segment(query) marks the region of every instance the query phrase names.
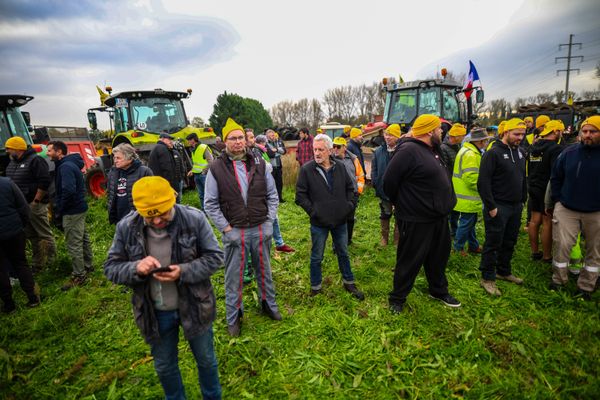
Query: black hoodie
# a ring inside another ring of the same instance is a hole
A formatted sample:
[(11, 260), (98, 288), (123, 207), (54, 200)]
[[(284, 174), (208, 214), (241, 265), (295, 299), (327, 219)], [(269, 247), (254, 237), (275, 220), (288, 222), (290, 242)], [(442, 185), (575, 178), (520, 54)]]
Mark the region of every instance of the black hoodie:
[(55, 200), (55, 206), (56, 212), (59, 216), (80, 214), (87, 211), (88, 207), (85, 198), (85, 188), (83, 174), (81, 170), (84, 166), (84, 162), (80, 154), (76, 153), (65, 155), (61, 160), (55, 162), (56, 167), (55, 178), (56, 193)]
[(531, 145), (529, 149), (528, 166), (528, 177), (529, 193), (538, 193), (543, 196), (550, 178), (552, 167), (563, 149), (564, 148), (555, 141), (543, 139), (539, 139)]
[(510, 203), (525, 203), (527, 198), (526, 163), (525, 158), (522, 152), (519, 148), (511, 148), (499, 140), (492, 148), (485, 152), (481, 161), (477, 185), (480, 196), (487, 210), (492, 210), (497, 208), (497, 202)]

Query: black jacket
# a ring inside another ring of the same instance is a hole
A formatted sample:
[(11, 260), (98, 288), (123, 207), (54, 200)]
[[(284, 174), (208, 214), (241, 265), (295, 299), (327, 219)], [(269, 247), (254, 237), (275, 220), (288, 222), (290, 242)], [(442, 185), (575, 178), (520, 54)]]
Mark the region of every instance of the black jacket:
[(446, 168), (442, 161), (439, 147), (432, 147), (417, 139), (409, 138), (401, 142), (387, 168), (383, 178), (384, 191), (396, 208), (396, 217), (401, 220), (413, 222), (433, 222), (446, 217), (453, 209), (456, 203), (456, 198), (451, 181), (447, 173)]
[(5, 240), (13, 237), (23, 231), (29, 220), (29, 206), (18, 186), (8, 178), (4, 177), (0, 177), (0, 240)]
[(302, 207), (309, 216), (311, 224), (318, 227), (333, 228), (346, 222), (347, 218), (356, 206), (356, 198), (352, 181), (343, 165), (332, 160), (332, 167), (327, 172), (313, 160), (304, 164), (300, 170), (296, 187), (296, 204)]
[(528, 164), (528, 181), (529, 193), (538, 193), (543, 197), (550, 178), (552, 167), (560, 154), (564, 148), (555, 141), (543, 139), (539, 139), (529, 147)]
[(85, 188), (83, 174), (80, 170), (84, 167), (84, 162), (80, 154), (76, 153), (72, 153), (67, 155), (60, 160), (55, 162), (56, 167), (55, 174), (55, 188), (56, 192), (55, 199), (55, 208), (57, 216), (80, 214), (88, 210), (88, 206), (85, 199)]
[(389, 152), (386, 142), (384, 144), (377, 148), (374, 153), (373, 158), (371, 165), (371, 180), (372, 184), (375, 189), (376, 196), (385, 201), (389, 201), (389, 198), (385, 195), (383, 187), (383, 177), (389, 163), (394, 153)]
[[(113, 166), (109, 172), (107, 182), (107, 207), (109, 215), (109, 223), (115, 224), (119, 221), (130, 211), (134, 209), (131, 192), (134, 183), (143, 177), (153, 175), (151, 170), (147, 167), (142, 165), (139, 160), (134, 160), (127, 170), (120, 169)], [(124, 197), (127, 204), (123, 207), (118, 207), (118, 197)], [(120, 180), (125, 179), (125, 192), (124, 194)]]
[(352, 139), (348, 139), (347, 142), (347, 150), (358, 157), (360, 163), (363, 170), (366, 174), (366, 171), (364, 161), (364, 156), (362, 150), (362, 144), (357, 142)]
[[(17, 185), (25, 197), (28, 203), (32, 202), (36, 194), (38, 189), (48, 192), (51, 181), (49, 171), (48, 163), (44, 159), (40, 157), (34, 149), (30, 148), (17, 160), (11, 159), (6, 169), (6, 176), (12, 179)], [(45, 203), (48, 203), (48, 194), (47, 193), (41, 201)]]
[(442, 159), (446, 167), (449, 176), (452, 177), (455, 159), (457, 154), (461, 147), (461, 144), (451, 144), (448, 142), (443, 142), (440, 148)]
[[(148, 166), (156, 176), (160, 176), (166, 179), (174, 190), (179, 191), (180, 188), (182, 162), (181, 156), (177, 150), (171, 149), (165, 144), (159, 141), (151, 152), (148, 161)], [(177, 157), (180, 160), (176, 160)]]
[(497, 206), (496, 202), (511, 203), (525, 203), (527, 199), (526, 165), (525, 158), (520, 148), (516, 148), (512, 149), (501, 141), (498, 141), (493, 147), (484, 153), (480, 166), (477, 185), (479, 193), (484, 205), (487, 210), (494, 210)]

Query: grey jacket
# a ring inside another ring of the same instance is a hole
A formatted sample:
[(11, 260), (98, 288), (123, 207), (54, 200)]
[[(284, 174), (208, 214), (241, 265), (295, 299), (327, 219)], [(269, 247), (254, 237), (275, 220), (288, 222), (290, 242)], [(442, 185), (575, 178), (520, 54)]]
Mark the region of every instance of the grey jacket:
[[(215, 297), (210, 279), (211, 275), (223, 264), (223, 253), (207, 220), (202, 212), (189, 206), (175, 205), (175, 216), (167, 229), (172, 239), (172, 264), (177, 264), (181, 269), (181, 275), (177, 285), (179, 297), (179, 312), (185, 337), (189, 339), (206, 332), (216, 317)], [(104, 273), (110, 281), (133, 288), (132, 302), (135, 321), (147, 343), (154, 343), (160, 339), (157, 320), (150, 294), (150, 278), (138, 275), (136, 271), (137, 263), (147, 256), (143, 219), (136, 211), (132, 211), (117, 224), (116, 232), (104, 266)]]

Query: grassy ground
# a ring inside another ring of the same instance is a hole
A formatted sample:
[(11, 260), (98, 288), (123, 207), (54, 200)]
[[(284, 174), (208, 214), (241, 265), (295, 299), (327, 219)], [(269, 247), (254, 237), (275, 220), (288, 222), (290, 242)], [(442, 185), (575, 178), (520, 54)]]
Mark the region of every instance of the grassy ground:
[[(212, 277), (217, 295), (218, 315), (215, 324), (215, 341), (225, 399), (415, 398), (479, 398), (592, 399), (600, 395), (600, 317), (597, 292), (592, 303), (575, 300), (570, 293), (555, 293), (547, 290), (550, 273), (547, 265), (529, 261), (527, 238), (522, 232), (514, 260), (514, 272), (526, 280), (522, 287), (499, 281), (502, 298), (489, 298), (478, 285), (478, 257), (452, 254), (447, 270), (450, 290), (464, 305), (458, 309), (449, 309), (427, 297), (427, 283), (421, 272), (403, 314), (395, 317), (388, 312), (386, 298), (391, 286), (395, 253), (393, 246), (379, 248), (378, 203), (370, 189), (360, 203), (351, 260), (358, 286), (366, 292), (367, 300), (358, 303), (344, 291), (332, 252), (327, 248), (324, 263), (324, 295), (309, 298), (309, 234), (307, 217), (293, 202), (293, 192), (287, 189), (279, 213), (284, 239), (298, 250), (292, 254), (273, 254), (272, 268), (284, 321), (277, 323), (259, 314), (254, 283), (245, 289), (246, 314), (241, 338), (228, 337), (224, 320), (223, 270)], [(31, 310), (22, 308), (10, 316), (0, 316), (0, 399), (146, 399), (161, 398), (162, 390), (155, 375), (149, 351), (133, 322), (128, 293), (106, 281), (101, 269), (114, 230), (107, 224), (103, 201), (92, 202), (88, 220), (95, 256), (96, 271), (88, 285), (63, 294), (59, 287), (71, 272), (63, 241), (59, 239), (60, 261), (38, 277), (44, 299), (43, 306)], [(180, 363), (189, 398), (200, 398), (193, 357), (184, 340), (180, 344)], [(197, 206), (195, 192), (184, 195), (185, 202)], [(25, 295), (17, 288), (16, 300), (24, 305)]]

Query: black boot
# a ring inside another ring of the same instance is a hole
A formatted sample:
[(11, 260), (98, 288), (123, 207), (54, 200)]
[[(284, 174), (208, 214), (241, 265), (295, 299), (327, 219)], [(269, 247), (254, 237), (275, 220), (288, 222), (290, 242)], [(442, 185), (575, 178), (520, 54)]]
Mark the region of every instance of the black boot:
[(358, 289), (354, 283), (348, 284), (344, 283), (344, 286), (345, 290), (352, 294), (355, 298), (362, 301), (365, 297), (363, 293), (359, 290)]
[(11, 298), (6, 298), (8, 299), (3, 299), (4, 305), (3, 303), (2, 312), (7, 314), (10, 313), (11, 313), (16, 310), (16, 304), (15, 304), (13, 299)]
[(261, 301), (261, 305), (263, 313), (272, 319), (278, 321), (282, 319), (282, 317), (279, 311), (272, 310), (269, 306), (266, 300)]
[(235, 321), (232, 325), (228, 325), (228, 332), (230, 336), (235, 337), (239, 337), (241, 333), (241, 327), (242, 323), (241, 320), (241, 316), (238, 312), (238, 315)]

